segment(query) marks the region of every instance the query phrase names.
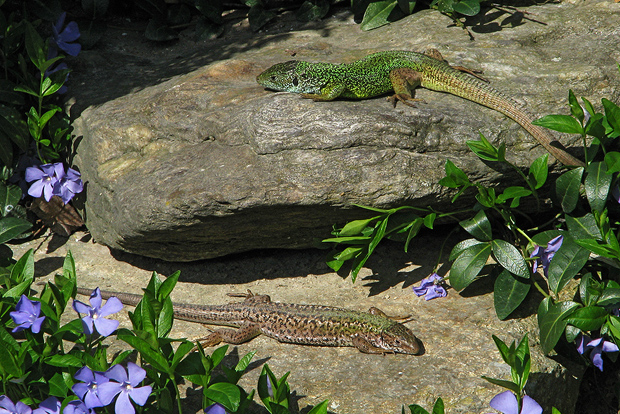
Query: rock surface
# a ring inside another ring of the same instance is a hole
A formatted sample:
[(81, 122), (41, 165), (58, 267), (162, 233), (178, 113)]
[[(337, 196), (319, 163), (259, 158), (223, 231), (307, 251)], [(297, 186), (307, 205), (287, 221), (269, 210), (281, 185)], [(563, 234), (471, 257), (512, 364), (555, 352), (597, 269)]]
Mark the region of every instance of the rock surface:
[[(267, 337), (259, 337), (245, 344), (230, 347), (224, 363), (232, 368), (240, 357), (253, 350), (257, 351), (249, 370), (239, 383), (248, 391), (257, 387), (257, 378), (265, 362), (278, 377), (291, 370), (289, 381), (294, 394), (293, 413), (329, 398), (329, 412), (342, 414), (399, 413), (402, 405), (418, 404), (429, 410), (438, 396), (444, 400), (447, 413), (477, 414), (490, 412), (489, 401), (503, 389), (482, 380), (481, 375), (510, 380), (510, 369), (502, 360), (490, 335), (495, 335), (509, 343), (528, 333), (533, 361), (527, 392), (548, 411), (555, 405), (563, 414), (573, 414), (583, 367), (563, 366), (541, 354), (535, 312), (538, 297), (518, 311), (518, 319), (498, 321), (493, 309), (492, 280), (485, 278), (459, 294), (450, 289), (447, 298), (426, 301), (414, 295), (410, 287), (431, 273), (445, 236), (432, 234), (411, 243), (412, 256), (405, 254), (400, 244), (381, 244), (355, 283), (327, 269), (324, 254), (317, 250), (266, 250), (191, 263), (173, 263), (111, 251), (104, 246), (84, 241), (88, 237), (77, 233), (67, 241), (56, 236), (43, 241), (37, 240), (11, 247), (18, 258), (30, 248), (35, 248), (35, 274), (39, 282), (49, 280), (62, 269), (63, 258), (70, 249), (75, 259), (79, 286), (138, 293), (146, 286), (153, 270), (164, 276), (181, 269), (179, 282), (172, 294), (173, 300), (199, 304), (220, 304), (233, 300), (225, 295), (231, 292), (241, 293), (249, 289), (256, 293), (271, 295), (273, 300), (282, 302), (323, 304), (362, 310), (375, 306), (392, 315), (411, 315), (415, 319), (407, 324), (425, 344), (425, 354), (421, 356), (363, 354), (353, 348), (318, 347), (283, 344)], [(196, 339), (208, 335), (209, 331), (202, 325), (176, 320), (170, 337)], [(185, 389), (184, 412), (200, 412), (200, 391)], [(127, 347), (125, 342), (106, 339), (110, 355)], [(131, 328), (126, 310), (112, 317), (119, 319), (122, 327)], [(249, 414), (264, 414), (258, 402), (250, 407)], [(69, 308), (66, 322), (76, 316)]]
[[(479, 130), (494, 143), (506, 142), (510, 158), (523, 167), (543, 153), (531, 136), (503, 115), (457, 97), (419, 89), (417, 96), (428, 102), (414, 109), (402, 106), (394, 109), (382, 98), (360, 101), (313, 102), (291, 94), (266, 92), (253, 81), (256, 75), (273, 63), (290, 59), (293, 51), (296, 59), (337, 62), (352, 61), (374, 51), (401, 49), (422, 51), (430, 47), (438, 48), (450, 63), (483, 70), (494, 86), (528, 105), (531, 113), (567, 113), (566, 99), (568, 88), (598, 105), (602, 97), (618, 101), (617, 62), (620, 58), (615, 34), (620, 24), (620, 5), (606, 0), (546, 5), (526, 8), (537, 21), (515, 18), (494, 9), (473, 22), (474, 42), (445, 16), (429, 10), (370, 32), (362, 32), (346, 12), (322, 22), (299, 26), (289, 33), (286, 17), (259, 35), (238, 29), (226, 38), (197, 44), (186, 41), (159, 48), (121, 40), (121, 34), (111, 34), (100, 49), (81, 53), (74, 79), (76, 134), (81, 140), (75, 161), (87, 184), (86, 222), (96, 241), (117, 249), (167, 260), (190, 261), (266, 247), (302, 248), (328, 235), (332, 224), (361, 216), (353, 203), (381, 207), (406, 204), (449, 209), (450, 193), (438, 185), (447, 157), (480, 181), (495, 183), (508, 172), (489, 169), (469, 152), (464, 142), (477, 138)], [(565, 146), (578, 147), (578, 137), (562, 137)]]

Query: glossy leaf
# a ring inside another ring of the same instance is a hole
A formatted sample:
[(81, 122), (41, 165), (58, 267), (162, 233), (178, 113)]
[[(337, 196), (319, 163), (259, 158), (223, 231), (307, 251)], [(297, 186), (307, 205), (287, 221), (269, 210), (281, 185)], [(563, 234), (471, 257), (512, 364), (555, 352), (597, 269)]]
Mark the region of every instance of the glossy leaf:
[(618, 133), (620, 133), (620, 107), (611, 101), (607, 99), (603, 98), (602, 103), (605, 110), (605, 116), (610, 126)]
[(584, 112), (582, 108), (574, 94), (572, 90), (569, 90), (569, 94), (568, 99), (569, 105), (571, 112), (572, 116), (576, 118), (580, 123), (583, 123), (584, 117)]
[(364, 14), (360, 27), (365, 31), (374, 29), (395, 21), (400, 19), (405, 16), (398, 4), (398, 0), (388, 0), (386, 1), (381, 1), (371, 2), (368, 6)]
[(565, 237), (560, 248), (555, 254), (551, 260), (548, 272), (549, 287), (556, 294), (581, 270), (589, 258), (590, 252), (576, 243), (569, 237)]
[(504, 269), (496, 279), (494, 287), (494, 305), (497, 316), (500, 320), (502, 320), (509, 316), (523, 301), (527, 295), (531, 286), (526, 279), (517, 277)]
[(241, 399), (241, 394), (238, 386), (228, 383), (222, 382), (218, 382), (209, 386), (204, 392), (204, 396), (224, 406), (229, 412), (236, 412), (239, 406)]
[(565, 216), (568, 229), (572, 237), (576, 239), (592, 239), (601, 240), (601, 235), (595, 217), (591, 212), (581, 217), (574, 217), (567, 215)]
[(473, 218), (461, 221), (459, 223), (466, 231), (479, 240), (486, 241), (490, 241), (492, 237), (492, 233), (490, 221), (488, 219), (484, 210), (480, 210)]
[(453, 10), (456, 12), (468, 16), (473, 16), (477, 15), (480, 11), (480, 0), (462, 0), (453, 5)]
[(476, 154), (480, 159), (488, 161), (504, 161), (500, 158), (498, 149), (493, 146), (484, 136), (481, 132), (479, 141), (467, 141), (466, 143), (470, 150)]
[(449, 260), (453, 261), (454, 260), (465, 250), (473, 245), (486, 244), (476, 239), (472, 238), (471, 239), (467, 239), (460, 242), (456, 245), (453, 248), (450, 254)]
[(22, 192), (19, 186), (13, 185), (8, 185), (0, 182), (0, 217), (3, 217), (11, 213), (15, 207), (21, 199)]
[(564, 133), (579, 134), (583, 134), (583, 128), (577, 120), (571, 116), (565, 115), (548, 115), (543, 117), (532, 122), (532, 124), (543, 127), (560, 132)]
[(588, 201), (592, 210), (602, 211), (605, 207), (613, 175), (607, 174), (606, 165), (604, 162), (593, 162), (588, 166), (585, 181), (585, 190)]
[(620, 301), (620, 288), (605, 288), (596, 303), (601, 306), (617, 305)]
[(469, 285), (474, 280), (486, 263), (491, 253), (491, 247), (489, 243), (481, 243), (469, 247), (462, 252), (453, 262), (450, 272), (450, 283), (453, 288), (460, 291)]
[(605, 309), (599, 306), (588, 306), (586, 307), (578, 308), (566, 318), (566, 322), (584, 331), (590, 331), (599, 329), (603, 324), (609, 314)]
[(546, 297), (540, 304), (538, 310), (538, 322), (540, 333), (540, 341), (543, 352), (547, 355), (554, 348), (565, 329), (566, 325), (565, 317), (570, 314), (573, 310), (579, 306), (576, 302), (566, 301), (553, 303), (551, 297)]
[(31, 223), (25, 220), (19, 218), (13, 217), (5, 217), (0, 219), (0, 244), (5, 243), (19, 236), (23, 233), (27, 231), (32, 227)]
[(581, 179), (584, 170), (583, 167), (579, 167), (562, 174), (556, 181), (556, 195), (562, 207), (562, 210), (566, 213), (572, 212), (575, 208), (579, 199), (579, 191), (581, 183)]
[(340, 237), (353, 236), (360, 234), (371, 222), (379, 218), (381, 216), (377, 216), (367, 219), (356, 220), (349, 222), (336, 234)]
[(612, 151), (605, 153), (605, 158), (604, 158), (607, 169), (607, 173), (610, 174), (618, 172), (620, 172), (620, 152)]
[(527, 279), (530, 277), (530, 271), (523, 257), (517, 248), (510, 243), (500, 239), (495, 239), (491, 243), (493, 254), (500, 265), (510, 272), (520, 277)]
[(529, 176), (533, 178), (534, 182), (534, 188), (537, 189), (541, 188), (545, 183), (547, 179), (548, 175), (548, 154), (544, 154), (544, 155), (540, 157), (533, 161), (530, 167), (529, 172)]

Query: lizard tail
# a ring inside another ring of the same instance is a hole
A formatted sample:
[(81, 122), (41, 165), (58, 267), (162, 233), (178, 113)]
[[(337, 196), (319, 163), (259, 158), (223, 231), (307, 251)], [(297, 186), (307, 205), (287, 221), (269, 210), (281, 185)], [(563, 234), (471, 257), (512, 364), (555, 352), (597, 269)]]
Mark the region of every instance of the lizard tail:
[(449, 69), (443, 68), (443, 73), (450, 71), (452, 75), (447, 78), (440, 73), (430, 73), (429, 77), (422, 82), (422, 86), (429, 89), (450, 93), (498, 111), (517, 122), (526, 130), (552, 155), (559, 161), (568, 166), (585, 166), (583, 162), (567, 152), (560, 142), (546, 129), (532, 124), (534, 118), (518, 103), (486, 83), (448, 66)]
[[(143, 297), (140, 295), (122, 292), (108, 291), (104, 290), (100, 290), (101, 295), (103, 299), (108, 299), (113, 296), (118, 298), (123, 304), (131, 306), (136, 306)], [(77, 287), (77, 293), (86, 296), (90, 296), (93, 291), (93, 289)]]

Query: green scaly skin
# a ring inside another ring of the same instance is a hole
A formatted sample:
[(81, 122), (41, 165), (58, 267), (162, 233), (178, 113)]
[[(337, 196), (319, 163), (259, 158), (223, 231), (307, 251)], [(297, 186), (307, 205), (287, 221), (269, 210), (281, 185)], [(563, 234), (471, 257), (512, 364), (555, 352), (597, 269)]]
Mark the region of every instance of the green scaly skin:
[(533, 117), (518, 103), (481, 80), (467, 74), (464, 69), (451, 67), (436, 50), (430, 52), (434, 57), (424, 54), (406, 51), (386, 51), (372, 54), (349, 64), (314, 63), (302, 61), (290, 61), (276, 64), (257, 76), (257, 82), (264, 87), (272, 90), (299, 93), (305, 97), (320, 101), (330, 101), (337, 98), (364, 99), (375, 97), (394, 91), (395, 95), (390, 100), (395, 104), (399, 100), (407, 104), (413, 97), (413, 90), (418, 86), (437, 91), (449, 93), (480, 104), (500, 112), (517, 122), (525, 129), (554, 157), (567, 166), (584, 166), (583, 162), (569, 154), (548, 130), (532, 124)]
[[(250, 291), (247, 295), (232, 295), (246, 298), (243, 302), (220, 305), (201, 305), (173, 303), (173, 309), (175, 318), (205, 324), (231, 326), (239, 329), (218, 329), (201, 341), (201, 346), (214, 346), (222, 342), (238, 344), (248, 341), (261, 334), (276, 339), (281, 342), (307, 345), (330, 346), (350, 346), (355, 347), (362, 352), (375, 354), (400, 353), (416, 355), (423, 353), (423, 345), (408, 328), (392, 319), (376, 308), (371, 308), (368, 313), (327, 306), (290, 304), (274, 302), (266, 295), (253, 295)], [(135, 306), (141, 300), (141, 296), (122, 292), (100, 291), (104, 299), (115, 296), (124, 304)], [(78, 294), (91, 295), (92, 289), (78, 288)]]

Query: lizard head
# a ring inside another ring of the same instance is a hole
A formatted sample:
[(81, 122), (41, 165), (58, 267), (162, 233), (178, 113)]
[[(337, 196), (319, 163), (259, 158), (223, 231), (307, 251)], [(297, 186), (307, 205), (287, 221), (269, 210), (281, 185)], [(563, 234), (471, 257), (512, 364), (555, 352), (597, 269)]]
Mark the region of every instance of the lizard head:
[(384, 330), (381, 335), (381, 341), (379, 347), (395, 353), (400, 353), (418, 355), (424, 353), (424, 348), (422, 344), (410, 329), (399, 323), (394, 323)]
[(283, 91), (297, 93), (319, 93), (320, 86), (314, 84), (311, 77), (306, 73), (307, 62), (293, 60), (276, 64), (272, 66), (257, 76), (257, 83), (266, 88), (278, 91)]

